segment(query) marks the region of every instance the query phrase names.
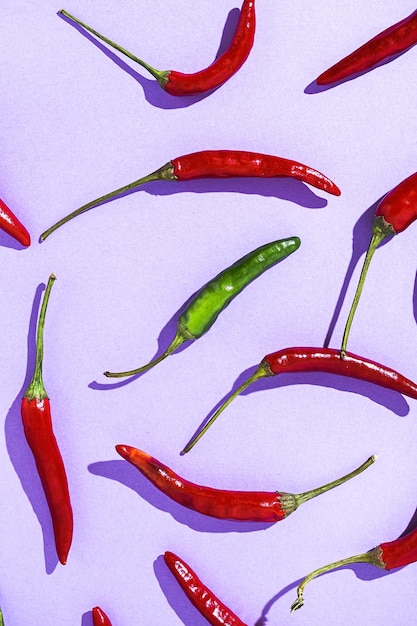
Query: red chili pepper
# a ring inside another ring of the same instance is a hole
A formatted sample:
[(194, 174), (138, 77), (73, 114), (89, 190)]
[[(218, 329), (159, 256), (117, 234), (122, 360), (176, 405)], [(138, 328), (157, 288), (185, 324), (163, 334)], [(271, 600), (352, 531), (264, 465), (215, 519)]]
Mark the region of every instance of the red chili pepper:
[(303, 579), (297, 590), (298, 597), (291, 607), (291, 612), (302, 607), (304, 602), (303, 591), (308, 582), (320, 575), (336, 568), (355, 563), (366, 563), (387, 571), (408, 565), (417, 561), (417, 528), (404, 536), (390, 542), (382, 543), (376, 547), (365, 553), (346, 558), (317, 569)]
[(205, 619), (213, 626), (246, 626), (223, 602), (216, 597), (213, 593), (200, 579), (187, 563), (171, 552), (167, 551), (164, 555), (165, 562), (171, 572), (184, 592), (191, 602)]
[(108, 617), (101, 608), (97, 606), (92, 609), (93, 626), (112, 626), (112, 625)]
[(414, 13), (397, 23), (384, 30), (366, 43), (321, 74), (316, 80), (317, 85), (326, 85), (340, 81), (373, 68), (383, 61), (388, 60), (405, 51), (417, 43), (417, 12)]
[(205, 150), (175, 158), (154, 172), (131, 183), (96, 199), (82, 206), (57, 222), (40, 236), (40, 241), (44, 240), (54, 231), (65, 223), (89, 209), (99, 204), (112, 199), (121, 194), (136, 188), (145, 183), (158, 180), (171, 181), (179, 181), (202, 178), (257, 177), (263, 178), (290, 177), (300, 180), (336, 196), (341, 194), (340, 189), (325, 175), (310, 167), (297, 162), (280, 157), (245, 151), (227, 150)]
[(234, 75), (245, 62), (253, 46), (256, 25), (255, 0), (244, 0), (242, 6), (238, 23), (233, 40), (228, 49), (207, 68), (192, 74), (186, 74), (175, 71), (161, 71), (154, 68), (109, 39), (65, 11), (61, 9), (60, 13), (96, 36), (146, 69), (158, 82), (161, 87), (171, 95), (184, 96), (202, 93), (215, 89), (224, 83)]
[(353, 320), (359, 301), (371, 260), (375, 251), (381, 242), (386, 238), (397, 234), (403, 231), (417, 219), (417, 172), (416, 172), (403, 181), (392, 190), (386, 194), (378, 204), (373, 225), (371, 239), (368, 247), (355, 294), (347, 320), (342, 341), (341, 350), (342, 359), (345, 356), (348, 338)]
[(266, 356), (261, 362), (256, 370), (236, 391), (231, 394), (215, 412), (202, 428), (190, 441), (185, 447), (181, 454), (185, 454), (192, 448), (229, 404), (250, 385), (261, 378), (285, 373), (306, 372), (320, 372), (345, 376), (366, 381), (398, 392), (417, 400), (417, 384), (408, 379), (394, 370), (378, 363), (347, 352), (345, 358), (341, 360), (339, 350), (328, 348), (295, 347), (281, 350)]
[(182, 478), (171, 469), (150, 455), (133, 447), (125, 445), (117, 445), (116, 450), (122, 457), (133, 465), (156, 487), (170, 498), (181, 505), (205, 515), (221, 519), (274, 523), (282, 520), (292, 513), (303, 503), (325, 492), (338, 486), (362, 472), (376, 460), (375, 454), (357, 469), (342, 477), (318, 488), (299, 494), (293, 494), (284, 492), (246, 491), (239, 491), (221, 490), (195, 484)]
[(0, 199), (0, 228), (15, 239), (24, 246), (26, 247), (30, 245), (31, 241), (30, 235), (27, 230), (14, 214), (4, 201)]
[(43, 331), (47, 306), (51, 289), (56, 277), (51, 273), (46, 287), (38, 322), (36, 352), (36, 363), (33, 377), (22, 400), (21, 412), (25, 436), (33, 454), (52, 518), (57, 554), (61, 563), (65, 565), (72, 540), (73, 528), (73, 518), (66, 473), (61, 454), (52, 427), (50, 404), (42, 379), (43, 341)]

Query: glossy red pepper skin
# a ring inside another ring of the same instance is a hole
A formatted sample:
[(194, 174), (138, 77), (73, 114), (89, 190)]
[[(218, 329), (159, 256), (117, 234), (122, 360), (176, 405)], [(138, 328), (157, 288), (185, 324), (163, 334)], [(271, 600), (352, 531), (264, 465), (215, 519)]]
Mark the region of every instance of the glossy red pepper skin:
[(236, 30), (232, 43), (226, 51), (208, 67), (195, 73), (187, 74), (175, 71), (167, 72), (166, 84), (160, 84), (169, 94), (177, 96), (184, 96), (202, 93), (215, 89), (226, 82), (239, 70), (246, 60), (253, 46), (256, 26), (255, 0), (244, 0)]
[(164, 559), (167, 566), (184, 592), (191, 602), (205, 619), (213, 626), (247, 626), (205, 585), (187, 563), (171, 552), (167, 551), (164, 555)]
[(320, 172), (306, 165), (285, 158), (253, 152), (245, 151), (219, 150), (206, 150), (182, 156), (171, 161), (174, 175), (178, 180), (186, 180), (200, 178), (254, 177), (266, 178), (283, 177), (291, 177), (302, 181), (336, 196), (341, 194), (340, 190), (330, 179)]
[(153, 485), (170, 498), (183, 506), (205, 515), (221, 519), (270, 523), (281, 521), (297, 509), (303, 503), (345, 482), (360, 473), (375, 461), (376, 457), (371, 457), (357, 469), (345, 476), (320, 487), (300, 494), (294, 494), (283, 492), (221, 490), (195, 484), (182, 478), (171, 469), (150, 455), (136, 448), (125, 445), (117, 445), (116, 450), (122, 457), (136, 467)]
[(181, 455), (189, 452), (229, 404), (249, 386), (261, 378), (286, 373), (309, 372), (319, 372), (344, 376), (368, 382), (396, 391), (417, 400), (417, 384), (396, 371), (379, 363), (351, 353), (345, 353), (342, 358), (340, 351), (332, 348), (312, 347), (293, 347), (283, 349), (265, 356), (254, 373), (244, 382), (225, 400), (204, 425), (192, 438), (183, 449)]
[(384, 196), (377, 206), (376, 215), (377, 218), (382, 218), (387, 225), (392, 228), (392, 232), (387, 234), (397, 234), (403, 231), (417, 219), (417, 172), (411, 175)]
[(389, 570), (408, 565), (417, 561), (417, 528), (416, 528), (404, 536), (390, 542), (381, 543), (378, 548), (373, 550), (380, 551), (379, 557), (383, 565), (384, 569)]
[(30, 234), (24, 226), (18, 219), (4, 201), (0, 199), (0, 228), (15, 239), (24, 246), (28, 247), (31, 242)]
[(153, 457), (142, 451), (127, 445), (117, 445), (116, 450), (124, 459), (131, 463), (155, 486), (173, 500), (182, 505), (199, 513), (217, 518), (240, 521), (276, 522), (283, 519), (296, 508), (291, 499), (291, 494), (281, 494), (277, 492), (263, 492), (233, 491), (221, 490), (195, 484), (185, 480), (168, 467)]
[(66, 563), (69, 550), (71, 545), (73, 532), (73, 518), (66, 473), (61, 454), (52, 427), (50, 403), (48, 397), (40, 400), (35, 398), (31, 400), (23, 398), (21, 408), (22, 420), (26, 439), (33, 454), (52, 518), (56, 547), (59, 560), (62, 564)]
[(339, 350), (330, 348), (320, 348), (302, 347), (281, 350), (266, 356), (264, 360), (270, 370), (272, 376), (287, 372), (293, 373), (300, 372), (320, 372), (345, 376), (366, 381), (395, 391), (417, 400), (417, 384), (394, 370), (369, 359), (348, 352), (345, 357), (341, 359)]
[(384, 30), (366, 43), (321, 74), (316, 80), (317, 85), (328, 85), (340, 81), (371, 69), (383, 61), (391, 58), (405, 51), (417, 43), (417, 12), (415, 12), (404, 19)]
[(50, 402), (44, 386), (42, 374), (43, 348), (43, 333), (45, 318), (50, 292), (56, 277), (51, 273), (46, 287), (39, 315), (36, 344), (36, 361), (33, 376), (21, 402), (21, 413), (25, 436), (34, 457), (38, 472), (45, 494), (52, 520), (56, 547), (59, 560), (62, 564), (66, 563), (73, 536), (73, 517), (66, 473), (61, 454), (53, 431)]
[(97, 606), (92, 609), (92, 612), (93, 626), (112, 626), (111, 622), (108, 617), (105, 613), (101, 608)]

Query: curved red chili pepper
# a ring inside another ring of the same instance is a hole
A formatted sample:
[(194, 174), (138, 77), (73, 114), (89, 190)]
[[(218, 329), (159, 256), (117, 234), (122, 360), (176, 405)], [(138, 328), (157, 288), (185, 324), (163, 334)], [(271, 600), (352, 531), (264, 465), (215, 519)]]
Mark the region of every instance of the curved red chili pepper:
[(402, 20), (386, 29), (324, 72), (315, 80), (318, 85), (326, 85), (340, 81), (373, 68), (383, 61), (392, 58), (408, 49), (417, 43), (417, 12), (414, 13)]
[(198, 433), (190, 440), (181, 453), (185, 454), (192, 448), (229, 404), (250, 385), (261, 378), (285, 373), (308, 372), (320, 372), (345, 376), (366, 381), (398, 392), (417, 400), (417, 384), (402, 375), (394, 370), (369, 359), (349, 353), (342, 359), (340, 355), (340, 351), (332, 348), (294, 347), (284, 349), (268, 355), (262, 360), (257, 369), (238, 389), (231, 394), (215, 412)]
[(280, 492), (221, 490), (195, 484), (182, 478), (171, 469), (150, 455), (136, 448), (125, 445), (116, 445), (116, 451), (126, 460), (136, 467), (153, 485), (170, 498), (181, 505), (205, 515), (221, 519), (274, 523), (282, 520), (292, 513), (303, 503), (325, 492), (338, 486), (362, 472), (376, 460), (376, 456), (372, 456), (358, 468), (345, 476), (320, 487), (300, 494), (295, 494)]
[(178, 157), (173, 159), (154, 172), (118, 189), (89, 202), (58, 221), (40, 236), (40, 241), (44, 241), (48, 236), (58, 228), (89, 209), (151, 181), (179, 181), (202, 178), (256, 177), (265, 178), (291, 177), (302, 181), (334, 195), (339, 196), (341, 192), (337, 185), (322, 173), (310, 167), (297, 162), (280, 157), (253, 152), (233, 150), (206, 150)]
[(61, 563), (65, 565), (72, 540), (73, 528), (73, 518), (66, 473), (61, 454), (52, 427), (50, 404), (42, 379), (43, 339), (43, 330), (47, 305), (55, 276), (51, 274), (45, 292), (41, 308), (38, 325), (36, 352), (36, 362), (34, 374), (21, 403), (21, 413), (25, 436), (34, 457), (39, 475), (45, 494), (52, 519), (57, 553)]
[(171, 552), (167, 551), (164, 555), (164, 559), (167, 566), (184, 592), (191, 602), (212, 626), (247, 626), (205, 585), (187, 563)]
[(305, 586), (313, 579), (322, 574), (340, 567), (355, 563), (367, 563), (384, 570), (391, 570), (408, 565), (417, 561), (417, 528), (404, 536), (390, 542), (382, 543), (376, 547), (365, 553), (346, 558), (316, 569), (303, 579), (297, 590), (297, 598), (291, 607), (291, 612), (302, 607), (304, 603), (304, 598), (303, 594)]
[(97, 606), (92, 609), (93, 626), (112, 626), (112, 625), (108, 617), (105, 613), (100, 607)]
[(358, 284), (347, 320), (342, 340), (341, 351), (342, 358), (345, 356), (349, 334), (353, 320), (363, 288), (369, 266), (375, 251), (382, 241), (386, 238), (397, 234), (403, 231), (417, 219), (417, 172), (411, 175), (384, 196), (377, 206), (370, 242), (366, 253), (364, 262), (359, 279)]
[(187, 74), (175, 71), (161, 71), (154, 68), (128, 51), (79, 20), (64, 10), (59, 11), (62, 15), (78, 24), (117, 50), (142, 66), (154, 76), (162, 88), (170, 94), (176, 96), (187, 96), (206, 92), (217, 88), (233, 76), (245, 62), (253, 46), (256, 26), (255, 0), (244, 0), (241, 8), (240, 15), (235, 34), (231, 44), (228, 49), (207, 68), (191, 74)]
[(15, 239), (24, 246), (28, 247), (31, 242), (30, 234), (24, 226), (18, 219), (4, 201), (0, 199), (0, 228)]

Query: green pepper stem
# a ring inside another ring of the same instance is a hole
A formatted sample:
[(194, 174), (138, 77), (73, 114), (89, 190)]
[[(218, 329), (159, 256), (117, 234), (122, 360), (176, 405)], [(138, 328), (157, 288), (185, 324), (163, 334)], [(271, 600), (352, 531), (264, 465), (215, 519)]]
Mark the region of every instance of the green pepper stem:
[(2, 610), (0, 608), (0, 626), (4, 626), (4, 622)]
[(42, 371), (42, 367), (44, 347), (43, 336), (46, 312), (53, 283), (56, 279), (55, 275), (51, 274), (48, 281), (44, 294), (38, 322), (36, 341), (36, 356), (34, 374), (24, 396), (29, 400), (35, 399), (40, 400), (48, 398), (43, 382)]
[(133, 376), (147, 371), (162, 361), (177, 350), (185, 341), (195, 339), (182, 324), (178, 324), (177, 332), (173, 340), (167, 349), (158, 357), (154, 359), (147, 364), (138, 368), (122, 372), (114, 372), (104, 371), (104, 376), (112, 378), (119, 378)]
[(260, 379), (260, 378), (272, 375), (268, 365), (263, 360), (255, 372), (244, 382), (227, 398), (198, 432), (194, 435), (181, 452), (180, 455), (183, 455), (189, 452), (207, 431), (214, 422), (224, 410), (228, 407), (231, 402), (253, 383)]
[(359, 301), (372, 257), (379, 244), (388, 236), (395, 234), (395, 232), (390, 224), (389, 224), (381, 217), (377, 216), (374, 221), (372, 232), (372, 236), (366, 253), (358, 284), (344, 330), (341, 347), (341, 356), (343, 359), (346, 355), (347, 344), (350, 331), (353, 320)]
[(145, 183), (160, 180), (165, 180), (172, 181), (177, 180), (171, 163), (167, 163), (156, 171), (137, 180), (91, 201), (77, 209), (58, 221), (44, 232), (40, 237), (40, 242), (44, 241), (47, 237), (57, 229), (75, 217), (81, 214), (91, 208), (99, 204), (111, 199), (127, 191), (129, 191)]
[(378, 455), (372, 455), (360, 466), (351, 472), (342, 477), (328, 483), (322, 486), (306, 492), (299, 494), (294, 494), (294, 498), (297, 507), (307, 501), (346, 482), (361, 473), (376, 461)]
[(136, 62), (149, 72), (158, 82), (163, 88), (168, 80), (169, 71), (162, 71), (156, 69), (134, 55), (119, 45), (101, 34), (77, 18), (62, 9), (59, 13), (79, 25), (83, 27), (83, 28), (97, 37), (132, 60)]
[(385, 566), (382, 561), (380, 548), (375, 548), (365, 553), (345, 558), (317, 569), (304, 578), (297, 589), (297, 598), (291, 606), (291, 613), (296, 610), (300, 609), (304, 603), (304, 599), (303, 594), (305, 586), (313, 579), (329, 571), (354, 563), (367, 563), (383, 569)]

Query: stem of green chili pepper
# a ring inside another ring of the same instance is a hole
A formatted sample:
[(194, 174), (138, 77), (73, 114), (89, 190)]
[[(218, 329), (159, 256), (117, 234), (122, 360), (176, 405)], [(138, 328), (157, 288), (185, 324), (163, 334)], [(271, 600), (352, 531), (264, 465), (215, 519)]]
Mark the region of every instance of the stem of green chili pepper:
[(315, 497), (340, 485), (361, 473), (376, 461), (378, 455), (371, 455), (361, 466), (342, 477), (332, 481), (322, 486), (306, 492), (299, 494), (293, 494), (294, 499), (297, 507), (307, 501)]
[(223, 411), (227, 408), (230, 403), (248, 387), (259, 379), (267, 376), (271, 376), (272, 374), (269, 368), (268, 364), (262, 362), (254, 373), (231, 394), (204, 425), (200, 431), (189, 441), (180, 454), (183, 455), (190, 451), (199, 440), (206, 432)]
[(138, 368), (129, 371), (119, 372), (111, 372), (107, 371), (103, 373), (107, 377), (116, 378), (132, 376), (142, 373), (150, 369), (162, 361), (170, 355), (184, 343), (184, 341), (195, 339), (191, 335), (187, 334), (187, 330), (180, 325), (178, 325), (177, 332), (169, 347), (158, 357), (151, 361), (147, 364)]
[(2, 610), (0, 608), (0, 626), (4, 626), (4, 622)]
[(341, 358), (346, 357), (347, 343), (351, 327), (363, 288), (368, 269), (374, 253), (378, 246), (387, 236), (395, 234), (391, 226), (386, 223), (383, 219), (376, 217), (374, 222), (371, 240), (368, 247), (355, 294), (348, 317), (343, 335), (341, 349)]
[(93, 34), (100, 39), (132, 60), (136, 62), (149, 72), (158, 82), (163, 88), (168, 81), (169, 70), (165, 71), (157, 70), (122, 47), (118, 44), (109, 39), (78, 19), (73, 16), (64, 10), (60, 10), (59, 13), (82, 27), (89, 32)]
[(40, 311), (37, 331), (36, 346), (36, 358), (34, 374), (25, 394), (25, 398), (41, 400), (48, 397), (44, 386), (42, 372), (43, 353), (44, 351), (43, 334), (46, 312), (53, 283), (56, 279), (55, 275), (51, 273), (46, 287)]
[(114, 191), (108, 193), (96, 199), (91, 201), (77, 209), (60, 220), (40, 235), (40, 242), (44, 241), (48, 236), (58, 228), (80, 214), (97, 205), (113, 198), (120, 194), (131, 190), (145, 183), (160, 180), (165, 180), (174, 181), (178, 179), (173, 172), (173, 167), (170, 162), (155, 171)]
[(296, 610), (301, 608), (304, 603), (304, 599), (303, 594), (305, 586), (313, 579), (327, 572), (343, 566), (355, 563), (367, 563), (383, 569), (383, 566), (378, 558), (378, 552), (374, 550), (361, 554), (342, 559), (333, 563), (321, 567), (315, 570), (305, 577), (297, 589), (297, 594), (298, 596), (291, 606), (291, 613)]

